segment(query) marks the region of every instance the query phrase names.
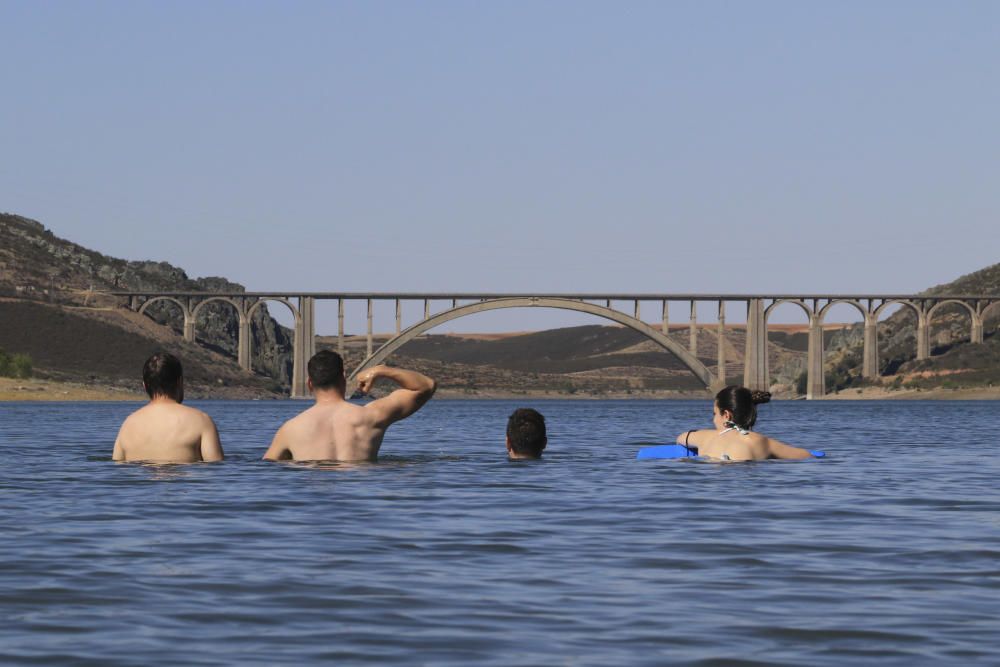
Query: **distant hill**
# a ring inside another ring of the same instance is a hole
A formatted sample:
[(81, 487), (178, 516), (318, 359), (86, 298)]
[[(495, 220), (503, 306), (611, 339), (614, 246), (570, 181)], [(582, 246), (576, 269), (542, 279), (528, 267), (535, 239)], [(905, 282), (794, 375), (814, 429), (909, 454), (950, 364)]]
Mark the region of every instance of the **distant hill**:
[[(13, 214), (0, 213), (0, 296), (13, 297), (66, 306), (95, 305), (90, 291), (138, 290), (159, 291), (245, 291), (244, 286), (219, 277), (189, 278), (183, 269), (158, 261), (130, 261), (106, 256), (59, 237), (36, 221)], [(265, 304), (254, 315), (252, 327), (254, 338), (252, 366), (286, 386), (290, 385), (292, 334), (271, 318)], [(197, 332), (199, 342), (225, 356), (235, 358), (238, 326), (237, 316), (225, 304), (209, 304), (199, 312)], [(153, 319), (180, 333), (183, 320), (173, 304), (157, 303), (147, 311)]]
[(168, 328), (159, 325), (147, 317), (121, 309), (106, 311), (20, 300), (0, 298), (0, 348), (30, 355), (41, 375), (51, 379), (85, 383), (141, 392), (140, 371), (145, 360), (155, 352), (166, 349), (181, 357), (184, 364), (187, 394), (194, 397), (226, 396), (233, 398), (244, 397), (277, 396), (283, 393), (281, 385), (272, 379), (246, 373), (235, 362), (200, 345), (189, 343)]
[[(116, 307), (112, 301), (95, 298), (91, 290), (244, 291), (242, 286), (219, 277), (190, 279), (182, 269), (163, 262), (117, 260), (58, 237), (34, 220), (0, 213), (0, 347), (11, 353), (30, 353), (41, 376), (134, 387), (138, 367), (153, 350), (165, 348), (182, 352), (192, 384), (201, 395), (266, 396), (287, 390), (290, 376), (292, 336), (261, 308), (253, 321), (253, 367), (264, 375), (245, 373), (235, 364), (236, 316), (224, 305), (207, 306), (199, 317), (197, 345), (185, 342), (180, 334), (180, 318), (167, 303), (147, 318)], [(682, 363), (642, 335), (624, 327), (593, 325), (507, 335), (425, 335), (407, 344), (389, 361), (428, 372), (438, 380), (443, 395), (496, 396), (703, 396), (703, 388)], [(932, 359), (916, 362), (915, 321), (905, 308), (879, 323), (880, 378), (874, 382), (861, 378), (862, 324), (829, 326), (825, 332), (827, 388), (832, 392), (880, 387), (885, 389), (1000, 386), (1000, 336), (996, 336), (1000, 307), (987, 320), (985, 345), (970, 345), (968, 315), (958, 306), (941, 310), (932, 321)], [(768, 351), (773, 390), (780, 397), (794, 397), (802, 392), (808, 336), (804, 326), (770, 325)], [(926, 295), (950, 292), (1000, 294), (999, 263), (927, 290)], [(732, 382), (742, 382), (745, 331), (740, 325), (727, 327), (725, 340), (726, 376)], [(699, 327), (697, 357), (715, 373), (718, 340), (715, 325)], [(351, 368), (364, 358), (366, 342), (362, 336), (348, 337), (345, 359)], [(688, 325), (678, 324), (670, 334), (687, 345)], [(337, 338), (319, 336), (317, 346), (337, 349)], [(388, 336), (376, 336), (377, 346)]]

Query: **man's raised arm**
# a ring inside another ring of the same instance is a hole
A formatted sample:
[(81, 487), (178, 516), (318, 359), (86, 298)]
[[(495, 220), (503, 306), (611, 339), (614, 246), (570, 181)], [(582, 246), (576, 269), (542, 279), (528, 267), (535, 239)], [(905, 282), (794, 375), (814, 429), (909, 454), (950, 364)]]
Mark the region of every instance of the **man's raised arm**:
[(368, 393), (378, 378), (386, 378), (398, 384), (400, 388), (388, 396), (368, 404), (365, 409), (374, 412), (376, 425), (384, 429), (393, 423), (409, 416), (418, 410), (432, 397), (436, 390), (436, 383), (433, 379), (414, 371), (380, 365), (366, 371), (360, 375), (358, 388), (364, 393)]

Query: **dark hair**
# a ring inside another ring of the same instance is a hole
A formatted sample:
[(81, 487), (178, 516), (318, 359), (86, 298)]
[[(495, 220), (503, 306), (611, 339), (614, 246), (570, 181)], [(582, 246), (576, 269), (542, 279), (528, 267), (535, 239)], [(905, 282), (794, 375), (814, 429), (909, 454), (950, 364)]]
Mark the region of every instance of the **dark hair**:
[(182, 365), (178, 358), (166, 352), (160, 352), (149, 357), (143, 366), (142, 377), (147, 393), (151, 398), (162, 395), (179, 400), (179, 386), (183, 376)]
[(769, 402), (771, 395), (768, 391), (752, 390), (745, 387), (734, 385), (730, 385), (718, 392), (715, 398), (715, 402), (720, 412), (729, 411), (732, 415), (731, 421), (734, 426), (749, 430), (754, 426), (757, 416), (756, 405)]
[(343, 359), (339, 354), (330, 350), (323, 350), (318, 352), (309, 360), (307, 368), (308, 376), (315, 389), (328, 389), (336, 387), (343, 381), (344, 373)]
[(509, 416), (506, 434), (515, 455), (538, 458), (546, 447), (547, 441), (545, 422), (544, 417), (537, 411), (531, 408), (518, 408)]

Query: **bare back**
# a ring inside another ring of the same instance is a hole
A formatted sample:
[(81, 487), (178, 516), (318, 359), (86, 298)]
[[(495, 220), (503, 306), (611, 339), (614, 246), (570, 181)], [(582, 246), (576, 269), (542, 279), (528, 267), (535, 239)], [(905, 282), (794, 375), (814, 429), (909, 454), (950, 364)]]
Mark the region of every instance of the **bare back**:
[(727, 429), (722, 432), (711, 430), (701, 430), (688, 432), (678, 437), (677, 443), (696, 447), (700, 456), (719, 461), (745, 461), (764, 460), (773, 458), (782, 459), (800, 459), (812, 457), (808, 450), (792, 446), (756, 432), (742, 432), (737, 429)]
[(335, 403), (318, 403), (282, 426), (275, 438), (275, 442), (283, 444), (283, 450), (279, 458), (312, 461), (374, 461), (377, 457), (386, 429), (377, 423), (372, 412), (361, 406), (342, 401)]
[(331, 388), (316, 389), (310, 377), (309, 386), (316, 396), (316, 404), (287, 422), (279, 429), (263, 459), (270, 460), (340, 461), (376, 461), (386, 430), (390, 425), (415, 413), (432, 397), (437, 385), (432, 379), (414, 371), (377, 365), (359, 376), (359, 388), (367, 394), (377, 378), (385, 378), (395, 382), (400, 388), (363, 406), (347, 402), (344, 398), (344, 387), (341, 383)]
[(122, 425), (114, 446), (113, 459), (117, 461), (141, 461), (167, 463), (187, 463), (201, 461), (216, 461), (224, 459), (216, 427), (211, 418), (199, 410), (182, 405), (172, 400), (154, 400), (128, 417)]

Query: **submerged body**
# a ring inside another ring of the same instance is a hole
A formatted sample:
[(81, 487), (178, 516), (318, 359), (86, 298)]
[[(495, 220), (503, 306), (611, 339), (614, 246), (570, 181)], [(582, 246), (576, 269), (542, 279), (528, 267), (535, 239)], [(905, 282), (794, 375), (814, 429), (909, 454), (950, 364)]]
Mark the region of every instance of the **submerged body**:
[(163, 463), (188, 463), (202, 461), (218, 461), (224, 458), (216, 426), (210, 417), (199, 410), (182, 405), (171, 398), (159, 396), (129, 416), (122, 425), (115, 442), (112, 458), (116, 461), (139, 461)]
[(150, 402), (130, 415), (123, 423), (115, 440), (112, 457), (116, 461), (139, 461), (161, 463), (189, 463), (201, 461), (221, 461), (224, 457), (216, 426), (212, 419), (202, 411), (182, 405), (184, 398), (183, 370), (180, 360), (168, 353), (160, 352), (146, 360), (142, 370), (143, 386), (150, 398)]
[(712, 430), (691, 431), (679, 437), (676, 442), (697, 448), (699, 456), (718, 461), (748, 461), (772, 459), (804, 459), (813, 457), (808, 450), (795, 447), (758, 433), (731, 428), (725, 428), (720, 431)]
[(321, 351), (310, 360), (308, 387), (315, 393), (316, 404), (282, 425), (263, 458), (267, 460), (325, 461), (376, 461), (387, 427), (414, 413), (428, 401), (436, 390), (435, 382), (422, 374), (402, 369), (378, 366), (362, 374), (359, 379), (359, 389), (366, 394), (378, 378), (390, 379), (401, 387), (387, 396), (362, 406), (350, 403), (345, 398), (346, 381), (343, 373), (342, 358), (329, 351)]
[(276, 460), (280, 459), (306, 461), (372, 461), (376, 460), (388, 424), (380, 416), (378, 409), (369, 409), (372, 404), (364, 406), (353, 404), (343, 400), (318, 401), (315, 405), (284, 424), (277, 433), (270, 449), (264, 458)]
[(713, 404), (713, 429), (687, 431), (678, 436), (676, 443), (697, 449), (699, 456), (718, 461), (750, 461), (772, 459), (802, 459), (813, 458), (808, 450), (792, 446), (775, 439), (750, 431), (756, 421), (756, 404), (769, 402), (770, 394), (766, 392), (752, 392), (746, 388), (730, 385), (718, 393)]

